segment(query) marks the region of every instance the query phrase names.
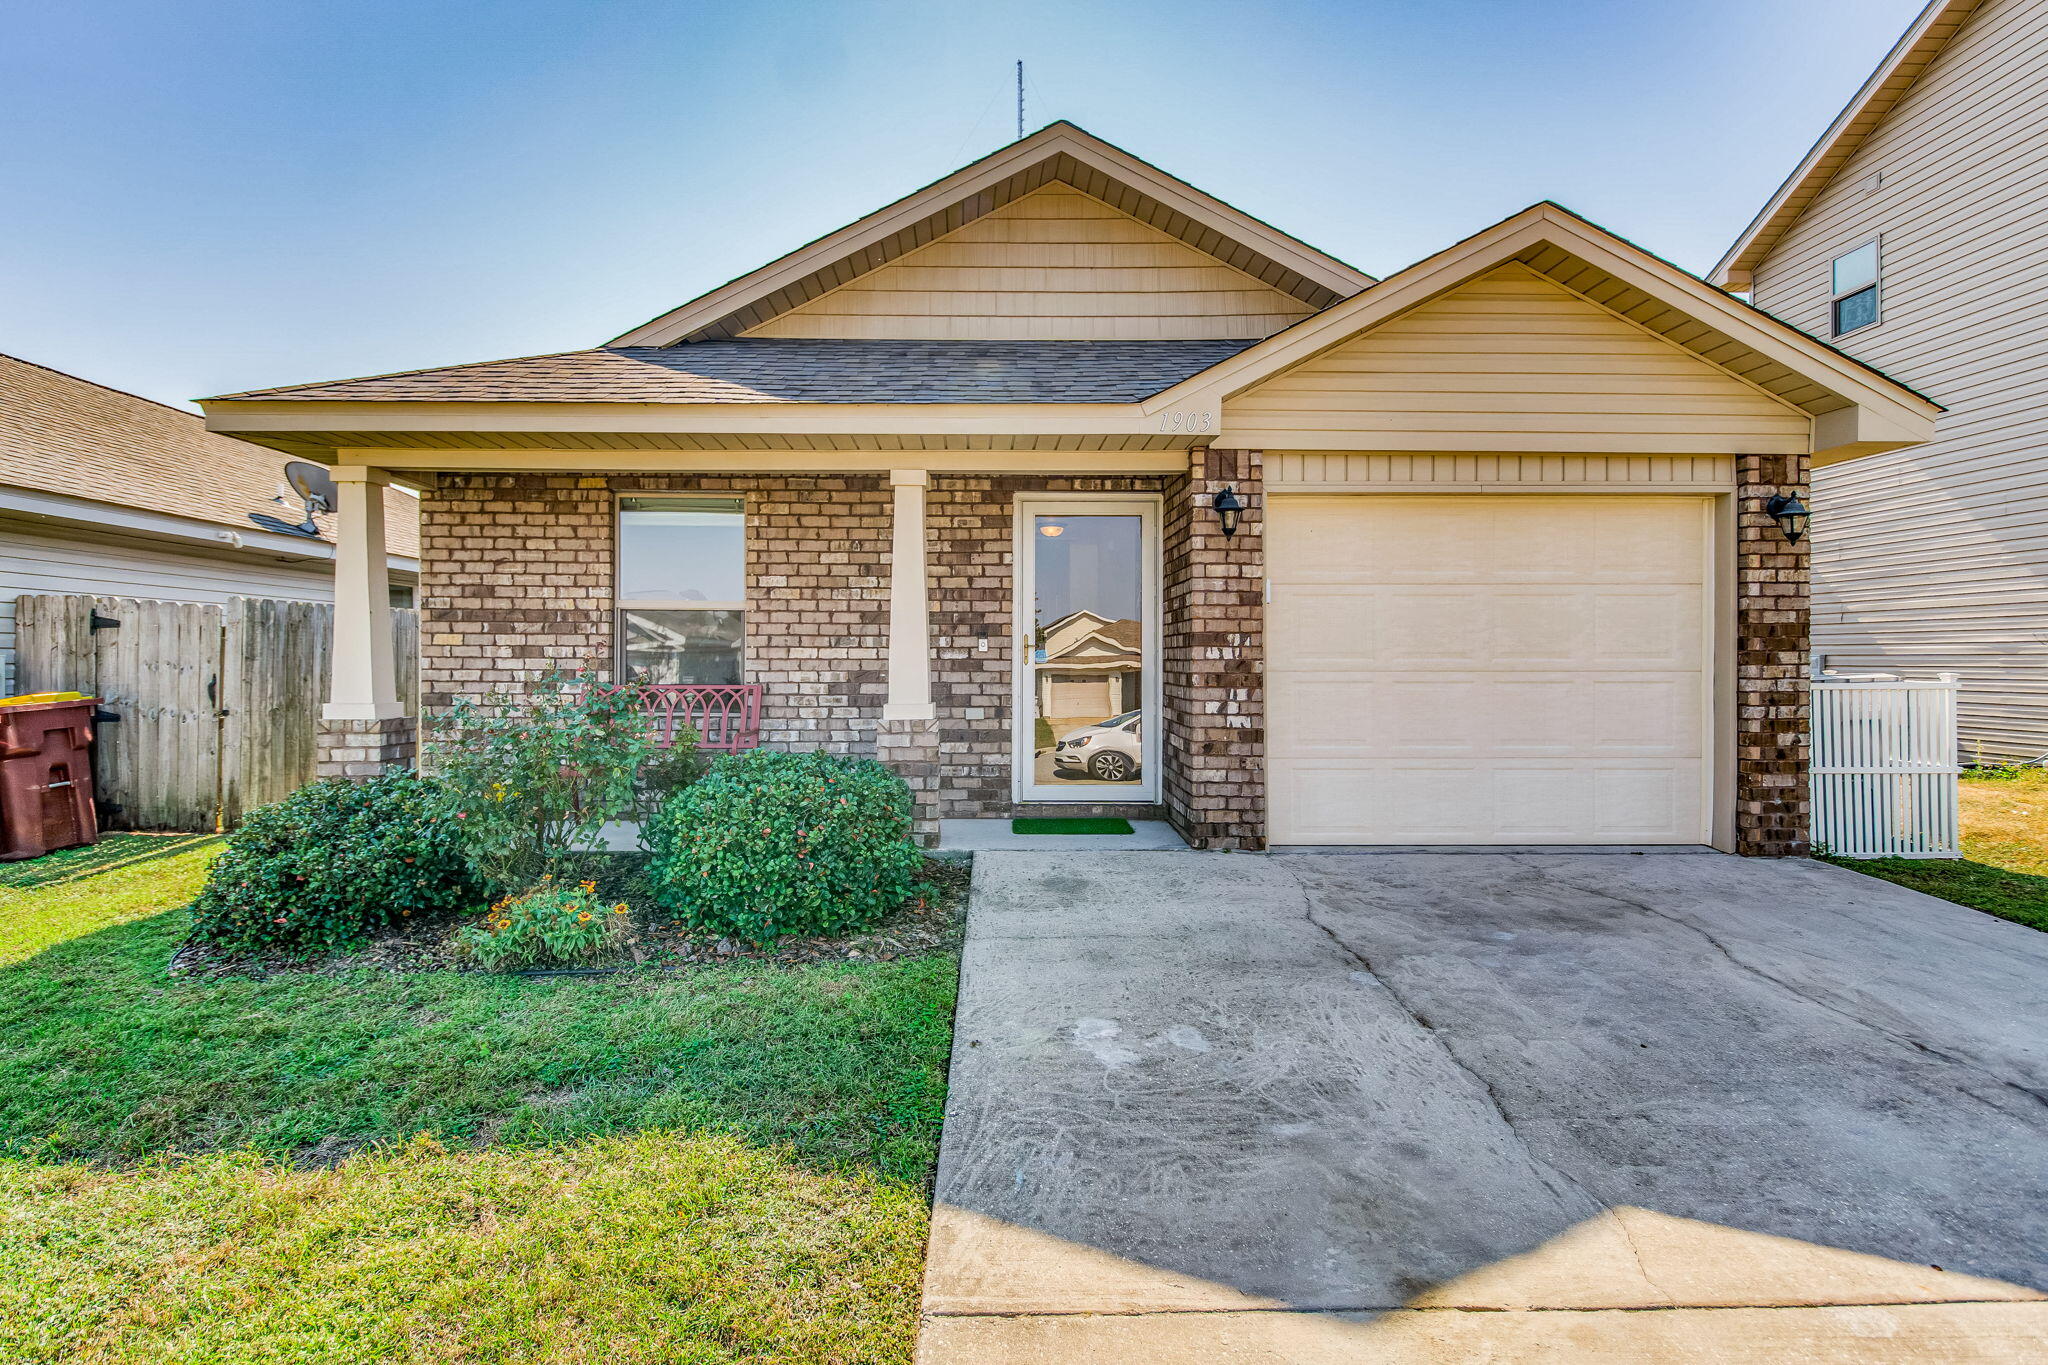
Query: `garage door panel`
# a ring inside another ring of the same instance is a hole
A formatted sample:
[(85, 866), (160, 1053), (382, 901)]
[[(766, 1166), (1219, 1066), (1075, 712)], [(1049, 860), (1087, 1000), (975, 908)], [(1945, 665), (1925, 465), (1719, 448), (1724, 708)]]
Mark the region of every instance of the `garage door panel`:
[(1707, 504), (1704, 499), (1475, 494), (1452, 497), (1276, 497), (1269, 506), (1269, 794), (1275, 843), (1694, 843), (1704, 839)]
[(1461, 762), (1418, 760), (1316, 761), (1275, 761), (1272, 841), (1278, 844), (1568, 844), (1696, 842), (1688, 832), (1702, 819), (1696, 770), (1691, 765), (1618, 761), (1599, 763), (1502, 760), (1481, 767)]
[(1306, 585), (1292, 590), (1293, 609), (1283, 615), (1269, 613), (1267, 641), (1269, 656), (1292, 658), (1300, 669), (1310, 671), (1334, 671), (1364, 668), (1377, 647), (1379, 606), (1378, 593), (1366, 587)]
[(1586, 598), (1585, 606), (1592, 630), (1585, 664), (1589, 667), (1650, 667), (1697, 671), (1702, 667), (1704, 647), (1701, 592), (1697, 585), (1604, 591)]

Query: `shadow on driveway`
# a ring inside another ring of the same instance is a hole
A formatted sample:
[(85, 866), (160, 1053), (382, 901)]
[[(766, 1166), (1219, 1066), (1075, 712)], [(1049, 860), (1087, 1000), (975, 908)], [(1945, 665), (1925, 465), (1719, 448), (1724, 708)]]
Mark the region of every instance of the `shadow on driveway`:
[(927, 1282), (924, 1359), (1355, 1359), (1367, 1340), (1388, 1359), (1539, 1358), (1546, 1350), (1589, 1358), (2036, 1359), (2047, 1351), (2048, 1143), (2048, 936), (1812, 861), (1613, 855), (1222, 856), (1210, 854), (985, 854), (978, 862)]

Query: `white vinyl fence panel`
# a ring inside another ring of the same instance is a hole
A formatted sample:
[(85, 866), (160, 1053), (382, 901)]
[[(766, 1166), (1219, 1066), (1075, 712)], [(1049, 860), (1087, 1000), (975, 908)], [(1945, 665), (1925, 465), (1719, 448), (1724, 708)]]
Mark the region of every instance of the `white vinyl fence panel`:
[(1822, 679), (1813, 684), (1813, 748), (1811, 769), (1815, 846), (1832, 855), (1850, 857), (1960, 858), (1958, 797), (1957, 678), (1944, 673), (1939, 680), (1911, 681), (1891, 677)]

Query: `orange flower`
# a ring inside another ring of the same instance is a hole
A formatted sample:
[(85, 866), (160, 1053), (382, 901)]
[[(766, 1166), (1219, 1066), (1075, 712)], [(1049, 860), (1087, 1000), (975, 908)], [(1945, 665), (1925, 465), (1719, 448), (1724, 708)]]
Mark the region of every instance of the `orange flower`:
[(594, 880), (584, 880), (579, 884), (582, 890), (588, 893), (594, 893), (596, 890), (596, 884)]

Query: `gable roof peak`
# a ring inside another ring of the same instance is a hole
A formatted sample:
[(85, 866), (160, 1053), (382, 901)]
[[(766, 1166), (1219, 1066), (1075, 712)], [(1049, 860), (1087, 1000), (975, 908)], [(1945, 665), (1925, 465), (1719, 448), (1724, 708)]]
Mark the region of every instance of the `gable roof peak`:
[(1372, 284), (1372, 277), (1225, 203), (1066, 120), (1058, 120), (884, 207), (617, 337), (608, 346), (659, 346), (736, 336), (1056, 182), (1090, 195), (1320, 310)]
[(1768, 255), (1890, 113), (1898, 106), (1978, 7), (1982, 0), (1930, 0), (1882, 61), (1706, 276), (1712, 283), (1728, 289), (1746, 290), (1752, 287), (1754, 269)]

